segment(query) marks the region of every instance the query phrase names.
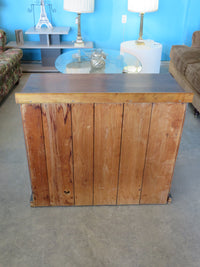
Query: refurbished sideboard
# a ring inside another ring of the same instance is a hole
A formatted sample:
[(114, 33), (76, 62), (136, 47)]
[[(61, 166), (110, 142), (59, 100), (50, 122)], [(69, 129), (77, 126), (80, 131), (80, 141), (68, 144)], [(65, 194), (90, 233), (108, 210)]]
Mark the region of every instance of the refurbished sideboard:
[(21, 93), (15, 93), (16, 103), (20, 104), (32, 191), (31, 206), (67, 206), (100, 205), (153, 204), (167, 204), (174, 170), (183, 127), (187, 103), (192, 102), (193, 94), (184, 92), (169, 74), (75, 74), (71, 75), (55, 74), (32, 74)]

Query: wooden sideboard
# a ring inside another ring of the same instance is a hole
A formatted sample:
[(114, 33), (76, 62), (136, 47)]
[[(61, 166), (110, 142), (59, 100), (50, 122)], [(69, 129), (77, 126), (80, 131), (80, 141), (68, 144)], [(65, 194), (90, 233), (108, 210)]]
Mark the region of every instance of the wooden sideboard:
[(64, 75), (60, 74), (33, 74), (29, 79), (23, 91), (15, 94), (16, 102), (20, 103), (32, 190), (32, 197), (31, 206), (115, 205), (132, 204), (163, 204), (167, 203), (182, 131), (187, 103), (192, 102), (193, 94), (184, 92), (169, 74), (141, 74), (137, 75), (119, 74)]

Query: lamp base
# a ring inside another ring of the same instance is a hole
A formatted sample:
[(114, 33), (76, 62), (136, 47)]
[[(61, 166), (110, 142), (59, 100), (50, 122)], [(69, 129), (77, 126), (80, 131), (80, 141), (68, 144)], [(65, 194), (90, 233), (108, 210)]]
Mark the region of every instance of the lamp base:
[(136, 39), (136, 44), (139, 45), (145, 45), (145, 41), (142, 39), (138, 39), (137, 41)]
[(74, 44), (74, 47), (84, 47), (85, 45), (82, 39), (80, 42), (80, 40), (76, 40)]
[(66, 73), (71, 74), (76, 73), (83, 74), (88, 73), (86, 74), (90, 73), (91, 69), (91, 65), (89, 61), (82, 61), (80, 62), (72, 62), (66, 65)]

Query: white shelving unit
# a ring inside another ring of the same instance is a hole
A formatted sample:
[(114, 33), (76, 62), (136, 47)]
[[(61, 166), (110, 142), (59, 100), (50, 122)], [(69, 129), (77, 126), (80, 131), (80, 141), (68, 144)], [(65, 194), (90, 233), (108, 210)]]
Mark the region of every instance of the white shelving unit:
[[(41, 42), (33, 41), (27, 41), (22, 45), (17, 45), (15, 41), (11, 41), (5, 46), (8, 48), (13, 48), (30, 49), (79, 49), (79, 48), (75, 47), (74, 48), (74, 43), (69, 41), (65, 41), (60, 43), (61, 44), (55, 45), (57, 44), (52, 45), (52, 44), (49, 45), (45, 44), (41, 44)], [(85, 46), (80, 48), (93, 48), (93, 42), (85, 42)]]
[[(18, 44), (14, 41), (9, 42), (6, 46), (8, 48), (34, 49), (41, 49), (42, 66), (54, 66), (55, 61), (57, 57), (61, 54), (61, 49), (77, 49), (77, 47), (74, 47), (74, 43), (70, 41), (61, 41), (60, 36), (63, 35), (68, 35), (69, 31), (70, 31), (70, 27), (55, 27), (52, 29), (45, 28), (37, 29), (33, 27), (24, 32), (26, 33), (25, 34), (33, 35), (37, 34), (40, 38), (40, 41), (25, 41), (24, 44)], [(80, 48), (93, 48), (93, 42), (85, 42), (85, 46)]]

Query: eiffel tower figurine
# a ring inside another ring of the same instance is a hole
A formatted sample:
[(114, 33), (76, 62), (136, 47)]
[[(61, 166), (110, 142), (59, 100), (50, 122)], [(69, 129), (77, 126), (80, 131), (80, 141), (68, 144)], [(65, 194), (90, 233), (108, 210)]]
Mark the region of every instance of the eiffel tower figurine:
[(36, 25), (36, 29), (39, 29), (43, 26), (41, 25), (46, 25), (48, 29), (49, 28), (52, 29), (53, 27), (51, 23), (50, 24), (48, 17), (47, 19), (47, 15), (45, 9), (44, 0), (41, 0), (41, 9), (40, 18), (38, 24)]

